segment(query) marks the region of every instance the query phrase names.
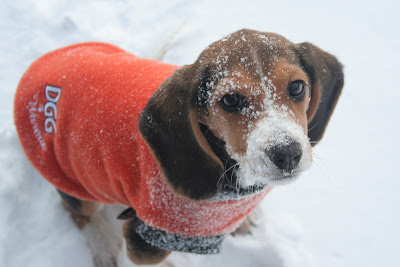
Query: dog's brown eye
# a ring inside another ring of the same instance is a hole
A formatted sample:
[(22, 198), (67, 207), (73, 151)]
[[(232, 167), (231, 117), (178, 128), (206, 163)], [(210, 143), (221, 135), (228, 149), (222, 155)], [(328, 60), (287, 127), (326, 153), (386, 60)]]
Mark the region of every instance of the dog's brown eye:
[(238, 112), (242, 110), (244, 106), (245, 103), (243, 98), (240, 95), (236, 94), (228, 94), (224, 96), (223, 96), (221, 100), (219, 101), (223, 109), (229, 112)]
[(291, 82), (288, 87), (288, 92), (291, 97), (295, 100), (300, 101), (304, 96), (305, 91), (305, 87), (306, 87), (304, 82), (300, 80), (296, 80), (296, 81)]

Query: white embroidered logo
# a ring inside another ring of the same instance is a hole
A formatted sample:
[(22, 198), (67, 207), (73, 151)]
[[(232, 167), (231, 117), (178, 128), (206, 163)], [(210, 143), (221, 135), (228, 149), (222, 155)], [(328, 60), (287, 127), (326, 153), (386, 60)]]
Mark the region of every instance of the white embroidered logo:
[(55, 133), (56, 129), (57, 110), (57, 106), (56, 105), (59, 99), (61, 91), (61, 88), (48, 85), (46, 85), (45, 91), (47, 102), (44, 107), (44, 114), (46, 118), (45, 121), (45, 132), (49, 134)]
[(37, 123), (37, 117), (39, 117), (39, 116), (38, 112), (42, 112), (43, 110), (43, 105), (39, 104), (39, 108), (38, 105), (38, 96), (34, 95), (32, 101), (28, 102), (29, 119), (31, 124), (32, 125), (34, 134), (42, 150), (46, 150), (46, 145), (44, 141), (43, 137)]

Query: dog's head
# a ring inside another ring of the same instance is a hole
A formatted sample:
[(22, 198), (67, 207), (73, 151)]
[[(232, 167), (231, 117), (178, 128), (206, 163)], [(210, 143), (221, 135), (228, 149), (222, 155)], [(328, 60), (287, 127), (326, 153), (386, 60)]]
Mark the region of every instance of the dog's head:
[(298, 174), (308, 168), (312, 161), (311, 148), (321, 139), (341, 92), (343, 85), (343, 76), (342, 67), (335, 57), (308, 43), (294, 44), (280, 35), (247, 30), (240, 30), (212, 44), (202, 52), (194, 64), (182, 67), (163, 83), (150, 100), (141, 115), (139, 126), (141, 133), (153, 151), (168, 182), (179, 194), (195, 199), (210, 198), (220, 191), (224, 184), (231, 184), (243, 191), (249, 188), (288, 183), (296, 178)]

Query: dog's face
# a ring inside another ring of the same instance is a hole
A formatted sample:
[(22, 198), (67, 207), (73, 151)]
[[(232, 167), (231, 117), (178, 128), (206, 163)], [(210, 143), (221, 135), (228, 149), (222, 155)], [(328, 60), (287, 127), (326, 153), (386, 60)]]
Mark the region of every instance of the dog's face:
[(207, 126), (216, 137), (225, 142), (227, 154), (238, 163), (235, 181), (239, 187), (244, 187), (267, 184), (274, 185), (289, 182), (311, 164), (311, 146), (308, 140), (307, 131), (308, 118), (307, 113), (310, 103), (311, 88), (308, 76), (298, 63), (297, 57), (287, 40), (279, 36), (270, 34), (266, 35), (258, 33), (245, 36), (241, 38), (235, 34), (212, 46), (207, 50), (207, 54), (217, 52), (218, 56), (213, 60), (220, 75), (209, 90), (208, 97), (207, 113), (200, 116), (200, 121)]
[(279, 35), (246, 30), (242, 30), (214, 43), (204, 50), (194, 64), (182, 67), (163, 83), (149, 102), (141, 117), (140, 125), (141, 133), (152, 149), (169, 183), (180, 194), (196, 199), (210, 198), (223, 189), (225, 184), (230, 184), (241, 190), (268, 185), (284, 184), (294, 180), (299, 174), (310, 166), (312, 161), (311, 146), (321, 139), (341, 91), (343, 84), (343, 76), (341, 64), (331, 55), (308, 43), (294, 44)]

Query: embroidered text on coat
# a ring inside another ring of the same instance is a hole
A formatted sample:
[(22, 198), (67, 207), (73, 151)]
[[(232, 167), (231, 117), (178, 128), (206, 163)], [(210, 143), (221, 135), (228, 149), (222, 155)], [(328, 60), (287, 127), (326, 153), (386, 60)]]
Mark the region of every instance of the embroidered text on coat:
[(51, 134), (56, 131), (57, 108), (56, 104), (60, 96), (61, 88), (52, 86), (50, 85), (46, 85), (45, 91), (47, 102), (45, 105), (44, 110), (44, 114), (46, 118), (45, 123), (45, 132), (49, 134)]

